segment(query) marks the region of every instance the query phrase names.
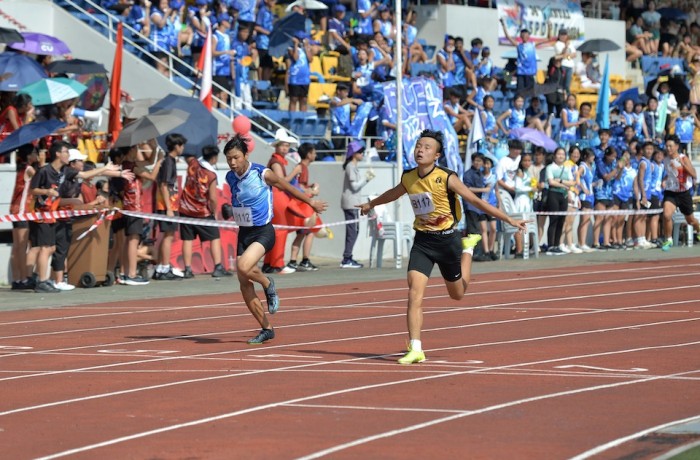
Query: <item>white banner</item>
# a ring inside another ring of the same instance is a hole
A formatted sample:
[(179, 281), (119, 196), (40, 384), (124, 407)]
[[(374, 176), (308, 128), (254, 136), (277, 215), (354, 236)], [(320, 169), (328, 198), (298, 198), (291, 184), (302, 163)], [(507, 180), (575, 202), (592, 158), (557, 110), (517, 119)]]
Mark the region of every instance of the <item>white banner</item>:
[[(504, 21), (509, 35), (517, 40), (522, 29), (529, 29), (531, 36), (530, 40), (539, 43), (550, 41), (552, 47), (556, 39), (560, 29), (566, 29), (574, 47), (584, 41), (584, 17), (579, 0), (497, 0), (498, 19)], [(503, 28), (499, 26), (499, 44), (504, 45), (510, 45), (503, 32)]]

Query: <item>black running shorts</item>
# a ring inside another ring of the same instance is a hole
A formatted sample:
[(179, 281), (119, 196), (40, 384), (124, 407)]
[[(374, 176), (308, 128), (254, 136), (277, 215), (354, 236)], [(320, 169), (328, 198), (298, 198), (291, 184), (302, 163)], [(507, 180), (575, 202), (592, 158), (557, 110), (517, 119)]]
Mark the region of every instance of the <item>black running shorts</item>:
[(432, 234), (416, 231), (416, 234), (410, 255), (408, 271), (414, 270), (424, 274), (429, 277), (435, 264), (437, 264), (444, 279), (451, 282), (461, 279), (462, 275), (461, 268), (462, 246), (460, 232), (454, 231), (449, 234)]
[(273, 225), (269, 223), (264, 226), (240, 227), (238, 233), (237, 254), (241, 256), (252, 243), (257, 242), (261, 244), (264, 248), (266, 253), (272, 249), (275, 243), (275, 234)]

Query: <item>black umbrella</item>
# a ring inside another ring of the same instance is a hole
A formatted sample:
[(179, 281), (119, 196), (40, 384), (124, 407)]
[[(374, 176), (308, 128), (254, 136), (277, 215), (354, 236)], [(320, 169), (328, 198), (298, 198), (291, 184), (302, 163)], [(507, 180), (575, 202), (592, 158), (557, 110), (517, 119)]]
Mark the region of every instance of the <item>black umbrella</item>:
[(60, 60), (51, 62), (47, 67), (47, 71), (54, 73), (67, 73), (84, 75), (82, 74), (106, 74), (107, 72), (106, 68), (100, 63), (92, 61), (79, 59), (72, 59), (70, 60)]
[(670, 89), (670, 93), (674, 95), (678, 103), (678, 107), (681, 107), (690, 101), (690, 90), (682, 76), (672, 76), (668, 75), (660, 75), (655, 79), (648, 81), (645, 92), (649, 97), (653, 96), (652, 90), (659, 79), (664, 79), (669, 85)]
[(24, 38), (17, 30), (9, 28), (0, 27), (0, 43), (9, 43), (24, 42)]
[(130, 147), (160, 136), (182, 125), (187, 118), (187, 114), (181, 110), (162, 110), (143, 117), (126, 126), (120, 133), (113, 147)]
[(619, 45), (612, 41), (608, 39), (594, 39), (586, 41), (577, 47), (577, 51), (582, 52), (596, 53), (603, 52), (616, 51), (622, 48)]
[(534, 86), (524, 90), (518, 94), (525, 98), (532, 97), (554, 93), (558, 90), (558, 83), (551, 83), (537, 84), (537, 82)]
[(305, 30), (305, 16), (295, 12), (286, 16), (275, 23), (269, 39), (269, 46), (268, 51), (270, 55), (277, 58), (286, 55), (288, 48), (292, 46), (293, 42), (292, 38), (296, 32)]
[(185, 123), (171, 130), (162, 133), (157, 140), (162, 147), (165, 147), (165, 138), (167, 134), (176, 133), (183, 135), (187, 140), (185, 147), (185, 153), (197, 156), (201, 156), (202, 148), (209, 145), (216, 145), (218, 134), (218, 123), (215, 117), (206, 108), (198, 98), (170, 94), (153, 105), (148, 109), (152, 113), (159, 110), (170, 109), (177, 109), (186, 112), (187, 114)]

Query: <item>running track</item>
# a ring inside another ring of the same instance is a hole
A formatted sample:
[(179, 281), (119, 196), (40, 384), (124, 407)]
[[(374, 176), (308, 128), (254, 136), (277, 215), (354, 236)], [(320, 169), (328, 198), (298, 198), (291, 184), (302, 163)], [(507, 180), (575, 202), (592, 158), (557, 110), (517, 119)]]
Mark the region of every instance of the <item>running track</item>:
[(254, 324), (238, 293), (0, 313), (0, 458), (158, 459), (303, 458), (454, 458), (487, 459), (650, 458), (699, 439), (700, 435), (674, 436), (662, 433), (666, 426), (700, 419), (700, 289), (697, 280), (700, 258), (477, 275), (473, 278), (469, 296), (459, 303), (449, 299), (440, 279), (432, 279), (425, 303), (424, 343), (429, 361), (417, 366), (395, 365), (405, 343), (405, 284), (404, 280), (281, 290), (282, 308), (274, 318), (278, 339), (259, 348), (244, 343), (254, 332)]

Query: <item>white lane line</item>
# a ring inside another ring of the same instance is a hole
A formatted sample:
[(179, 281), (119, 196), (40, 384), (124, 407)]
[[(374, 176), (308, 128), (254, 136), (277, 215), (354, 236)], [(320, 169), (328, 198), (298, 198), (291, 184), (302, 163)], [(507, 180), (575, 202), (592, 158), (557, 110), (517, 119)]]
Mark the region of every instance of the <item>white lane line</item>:
[[(443, 378), (479, 373), (478, 369), (444, 374), (427, 376), (342, 389), (329, 392), (261, 405), (223, 414), (159, 428), (112, 439), (56, 453), (43, 457), (38, 460), (49, 460), (133, 440), (180, 429), (204, 424), (277, 407), (284, 404), (300, 403), (318, 399), (361, 391)], [(509, 402), (471, 411), (468, 415), (473, 415), (556, 397), (652, 381), (693, 373), (699, 370), (680, 372), (652, 378), (614, 383), (548, 394)], [(304, 458), (316, 458), (378, 439), (391, 436), (464, 417), (468, 414), (456, 414), (448, 417), (379, 434), (334, 447)], [(495, 367), (490, 370), (496, 370), (564, 361), (572, 359), (591, 358), (600, 354), (582, 355)], [(618, 353), (630, 353), (638, 351), (646, 351), (654, 349), (665, 349), (699, 345), (700, 341), (637, 348), (603, 353), (607, 355)], [(348, 359), (348, 362), (368, 359), (367, 357)], [(309, 364), (298, 367), (312, 367), (320, 364)]]
[[(0, 412), (0, 416), (74, 403), (152, 390), (194, 383), (198, 383), (228, 378), (252, 375), (260, 373), (273, 372), (337, 364), (344, 364), (392, 356), (396, 354), (388, 354), (334, 361), (308, 363), (296, 366), (288, 366), (280, 368), (242, 371), (228, 375), (207, 377), (134, 388), (106, 393), (57, 401)], [(546, 340), (549, 336), (539, 336), (533, 338), (457, 346), (436, 350), (443, 350), (448, 349), (452, 350), (490, 346)], [(36, 375), (22, 375), (2, 378), (0, 381), (16, 380), (26, 377), (46, 376), (84, 371), (80, 369), (61, 371), (53, 371)], [(604, 332), (608, 332), (613, 329), (595, 329), (590, 331), (565, 334), (559, 334), (552, 336), (557, 338), (587, 334), (594, 334)], [(525, 364), (491, 367), (480, 367), (467, 371), (471, 373), (478, 373), (494, 369), (509, 369), (513, 367), (521, 367)], [(84, 370), (92, 370), (132, 364), (136, 363), (120, 363), (112, 365), (96, 366)], [(593, 356), (606, 356), (610, 354), (617, 354), (623, 352), (600, 352), (595, 354), (579, 356), (578, 358)], [(636, 325), (616, 328), (613, 330), (620, 330), (632, 328), (651, 327), (652, 325)], [(174, 357), (140, 361), (144, 363), (174, 359)], [(574, 357), (552, 359), (544, 362), (557, 362), (569, 360)], [(320, 341), (297, 345), (310, 345), (328, 342)], [(635, 348), (631, 351), (639, 351), (644, 348)], [(688, 320), (677, 320), (672, 323), (683, 322)], [(329, 342), (341, 341), (341, 339), (328, 341)], [(187, 360), (191, 357), (183, 357)], [(658, 325), (663, 323), (653, 323)], [(230, 352), (222, 352), (218, 354)]]
[(656, 431), (660, 430), (679, 424), (697, 421), (700, 420), (700, 415), (689, 417), (690, 418), (681, 419), (652, 427), (637, 432), (624, 437), (622, 437), (596, 447), (573, 457), (569, 460), (582, 460), (586, 459), (629, 441)]
[[(5, 336), (0, 336), (0, 340), (48, 336), (60, 334), (68, 334), (126, 328), (141, 326), (148, 326), (199, 321), (241, 317), (247, 317), (250, 313), (246, 312), (238, 314), (191, 318), (143, 323), (134, 323), (94, 328), (86, 328), (44, 332), (28, 334)], [(690, 272), (682, 275), (669, 274), (646, 277), (638, 277), (626, 279), (610, 280), (603, 280), (592, 282), (576, 283), (509, 289), (472, 293), (466, 296), (496, 294), (500, 295), (517, 292), (535, 291), (539, 292), (545, 289), (560, 290), (566, 288), (613, 284), (630, 281), (638, 282), (668, 278), (677, 278), (683, 276), (696, 276)], [(286, 313), (304, 311), (308, 309), (328, 309), (343, 308), (373, 305), (382, 305), (389, 302), (405, 302), (405, 299), (390, 299), (351, 304), (324, 306), (315, 306), (298, 308), (294, 310), (282, 310)], [(442, 298), (448, 298), (447, 294), (438, 296), (426, 296), (425, 299)], [(405, 304), (400, 307), (405, 308)], [(177, 307), (180, 309), (185, 307)]]
[[(238, 302), (206, 304), (188, 306), (156, 308), (144, 310), (134, 310), (86, 315), (77, 315), (0, 323), (0, 326), (9, 325), (81, 319), (97, 317), (141, 314), (159, 312), (166, 312), (209, 307), (244, 306), (243, 301)], [(593, 270), (577, 272), (543, 274), (542, 276), (520, 277), (510, 279), (515, 282), (530, 281), (543, 281), (549, 279), (564, 277), (575, 277), (611, 273), (615, 274), (642, 271), (674, 269), (680, 270), (678, 275), (687, 275), (685, 268), (699, 267), (700, 263), (696, 264), (676, 265), (668, 265), (648, 267), (638, 267), (616, 270)], [(330, 297), (342, 297), (354, 294), (351, 292), (334, 293), (303, 296), (285, 297), (285, 301), (323, 298)], [(372, 293), (381, 293), (407, 290), (406, 286), (397, 288), (389, 288), (363, 291), (363, 294)], [(494, 283), (503, 283), (503, 279), (472, 281), (469, 285), (474, 285)], [(443, 283), (427, 285), (427, 288), (438, 288), (445, 287)], [(503, 275), (511, 275), (518, 272), (499, 272)], [(618, 281), (630, 281), (637, 280), (637, 278), (631, 278)], [(505, 291), (486, 291), (485, 293), (500, 293)], [(85, 308), (79, 305), (75, 308)], [(149, 299), (153, 301), (159, 299)]]
[[(326, 449), (301, 457), (296, 460), (310, 460), (319, 458), (344, 450), (374, 441), (399, 435), (455, 420), (469, 416), (477, 415), (502, 409), (509, 408), (529, 403), (542, 401), (544, 400), (619, 387), (640, 384), (682, 375), (688, 372), (683, 372), (640, 380), (627, 381), (589, 387), (572, 390), (553, 393), (502, 403), (465, 413), (461, 414), (456, 414), (442, 418), (418, 424), (407, 426), (403, 428), (392, 430), (358, 439)], [(589, 457), (577, 457), (570, 460), (581, 460)], [(699, 417), (694, 417), (689, 420), (691, 420)]]
[[(71, 369), (40, 374), (0, 378), (0, 382), (24, 378), (47, 376), (88, 370), (148, 363), (178, 359), (198, 359), (215, 356), (244, 353), (251, 351), (248, 349), (241, 349), (221, 352), (215, 352), (184, 356), (175, 356), (109, 364), (76, 369)], [(492, 325), (534, 321), (544, 319), (556, 319), (568, 317), (595, 314), (599, 312), (577, 312), (563, 314), (505, 320), (437, 328), (425, 329), (424, 332), (443, 331), (450, 329), (460, 329)], [(293, 347), (333, 343), (399, 335), (403, 335), (406, 331), (399, 331), (365, 336), (297, 343), (281, 345), (274, 345), (266, 348), (267, 350)], [(327, 325), (333, 323), (361, 321), (368, 319), (375, 319), (398, 316), (400, 315), (385, 315), (378, 317), (358, 318), (293, 325), (282, 327), (304, 327), (310, 325)], [(623, 307), (606, 311), (607, 314), (632, 308), (637, 309), (647, 307), (657, 307), (661, 305), (674, 305), (686, 303), (695, 303), (696, 299), (691, 300), (670, 302), (660, 304), (638, 305), (631, 307)], [(95, 348), (93, 345), (87, 346), (45, 351), (0, 355), (0, 358), (10, 356), (25, 356), (29, 354), (37, 354), (42, 355), (60, 351)], [(612, 294), (596, 294), (588, 296), (579, 296), (554, 299), (548, 299), (539, 303), (594, 297), (607, 296)], [(459, 309), (449, 309), (445, 311), (455, 311), (488, 308), (488, 306), (480, 307), (463, 307)], [(671, 324), (679, 322), (692, 322), (700, 319), (700, 318), (670, 321), (663, 324)], [(608, 330), (637, 328), (641, 325), (617, 327)], [(447, 350), (464, 348), (461, 346), (442, 348), (431, 350)], [(561, 334), (560, 337), (567, 337), (579, 333)], [(700, 288), (695, 286), (679, 287), (678, 289)], [(516, 339), (505, 343), (518, 343), (522, 339)], [(507, 304), (516, 304), (531, 303), (527, 302), (512, 302)], [(195, 337), (200, 337), (207, 334), (199, 334)], [(427, 312), (424, 314), (431, 314), (436, 312)], [(626, 292), (618, 294), (627, 294), (631, 292)], [(655, 325), (660, 323), (650, 323)], [(124, 342), (128, 344), (133, 342)]]
[(417, 408), (385, 407), (363, 406), (333, 405), (291, 403), (289, 404), (280, 404), (281, 407), (317, 408), (322, 409), (342, 409), (351, 410), (374, 411), (384, 411), (415, 412), (442, 413), (452, 413), (467, 414), (472, 411), (461, 410), (441, 409)]

